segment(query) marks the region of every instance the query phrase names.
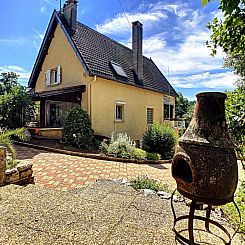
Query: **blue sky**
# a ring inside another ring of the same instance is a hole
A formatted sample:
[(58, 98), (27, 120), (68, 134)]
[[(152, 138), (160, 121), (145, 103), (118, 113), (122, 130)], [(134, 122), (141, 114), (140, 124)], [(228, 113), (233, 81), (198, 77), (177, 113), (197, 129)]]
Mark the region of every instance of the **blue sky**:
[[(130, 22), (137, 20), (143, 23), (144, 32), (143, 51), (148, 58), (150, 56), (177, 91), (182, 92), (184, 96), (190, 99), (194, 99), (197, 92), (204, 91), (221, 91), (233, 89), (233, 84), (236, 78), (228, 69), (222, 68), (224, 54), (220, 53), (214, 58), (209, 55), (210, 51), (205, 45), (205, 41), (209, 39), (210, 33), (206, 27), (207, 22), (211, 20), (216, 16), (222, 18), (218, 8), (218, 1), (212, 2), (205, 7), (201, 6), (201, 0), (92, 0), (80, 0), (78, 7), (78, 20), (87, 25), (127, 46), (131, 47), (131, 31)], [(19, 74), (21, 83), (26, 85), (28, 80), (51, 15), (54, 8), (59, 9), (59, 0), (12, 0), (10, 1), (1, 1), (0, 6), (1, 17), (0, 26), (0, 72), (13, 71)], [(62, 5), (66, 1), (62, 0)]]

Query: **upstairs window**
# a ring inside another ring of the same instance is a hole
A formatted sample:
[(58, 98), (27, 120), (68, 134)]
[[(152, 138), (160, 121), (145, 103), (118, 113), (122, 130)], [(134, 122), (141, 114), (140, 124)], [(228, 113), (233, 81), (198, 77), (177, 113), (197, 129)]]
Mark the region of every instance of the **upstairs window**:
[(56, 67), (58, 68), (51, 69), (46, 71), (45, 74), (45, 82), (46, 86), (50, 86), (60, 84), (61, 82), (61, 66)]
[(147, 124), (150, 125), (148, 124), (153, 124), (153, 119), (154, 109), (152, 108), (147, 108)]

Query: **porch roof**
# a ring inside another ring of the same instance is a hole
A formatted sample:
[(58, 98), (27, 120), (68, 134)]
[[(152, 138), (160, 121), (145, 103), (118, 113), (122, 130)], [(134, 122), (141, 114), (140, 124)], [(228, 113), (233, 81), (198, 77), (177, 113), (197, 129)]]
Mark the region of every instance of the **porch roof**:
[(83, 91), (84, 93), (86, 89), (86, 86), (84, 85), (78, 85), (80, 86), (75, 86), (63, 88), (55, 90), (48, 91), (42, 92), (36, 93), (38, 92), (33, 93), (33, 97), (36, 101), (48, 99), (48, 100), (61, 101), (73, 102), (77, 102), (81, 101)]

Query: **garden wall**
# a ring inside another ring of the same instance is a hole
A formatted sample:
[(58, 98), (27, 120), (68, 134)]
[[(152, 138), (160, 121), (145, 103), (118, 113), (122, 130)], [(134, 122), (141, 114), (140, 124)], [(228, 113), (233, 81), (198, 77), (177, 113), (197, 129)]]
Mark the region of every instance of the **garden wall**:
[(0, 147), (0, 186), (11, 184), (15, 184), (20, 185), (30, 184), (34, 183), (34, 178), (32, 174), (33, 174), (32, 165), (31, 163), (22, 163), (18, 164), (15, 168), (11, 169), (6, 169), (6, 148), (4, 147)]

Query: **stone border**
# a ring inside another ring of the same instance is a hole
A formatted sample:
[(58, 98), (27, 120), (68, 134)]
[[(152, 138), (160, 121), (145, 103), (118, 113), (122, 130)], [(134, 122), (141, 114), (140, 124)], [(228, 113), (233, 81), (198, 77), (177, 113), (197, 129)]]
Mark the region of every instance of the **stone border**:
[(33, 184), (34, 182), (34, 178), (32, 175), (33, 173), (32, 166), (34, 166), (30, 163), (24, 163), (24, 162), (17, 165), (16, 168), (11, 169), (7, 169), (5, 172), (5, 183), (6, 185), (11, 184), (23, 185), (28, 184)]
[(145, 164), (168, 164), (172, 162), (172, 160), (141, 160), (131, 159), (127, 159), (112, 157), (105, 156), (97, 154), (87, 153), (77, 152), (68, 150), (53, 148), (39, 145), (23, 142), (18, 141), (14, 141), (14, 144), (22, 146), (29, 147), (33, 148), (47, 151), (51, 152), (58, 153), (75, 156), (80, 156), (80, 157), (96, 159), (101, 160), (111, 161), (128, 163)]
[(25, 163), (24, 161), (20, 163), (14, 168), (10, 169), (6, 169), (6, 165), (7, 151), (6, 147), (0, 147), (0, 186), (11, 184), (23, 185), (28, 184), (33, 184), (34, 182), (33, 172), (32, 168), (33, 164), (31, 163)]

